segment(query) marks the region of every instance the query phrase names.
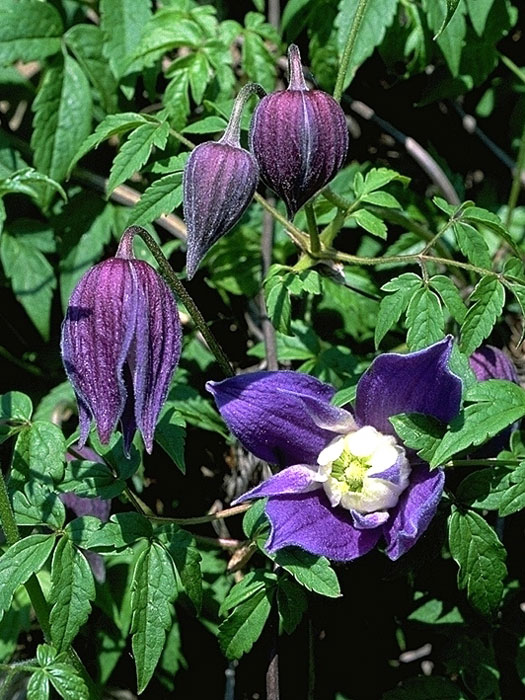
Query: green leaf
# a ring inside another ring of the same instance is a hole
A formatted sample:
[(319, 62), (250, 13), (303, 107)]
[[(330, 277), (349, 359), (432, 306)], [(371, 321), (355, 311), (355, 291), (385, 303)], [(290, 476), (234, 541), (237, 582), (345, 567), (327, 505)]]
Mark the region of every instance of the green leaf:
[(468, 599), (471, 605), (483, 616), (492, 616), (497, 612), (503, 592), (503, 580), (508, 572), (505, 565), (506, 551), (494, 531), (481, 516), (471, 511), (463, 513), (454, 507), (449, 520), (449, 544), (451, 555), (459, 566), (458, 579), (458, 585), (460, 589), (466, 589)]
[[(344, 87), (348, 87), (357, 68), (372, 54), (374, 50), (383, 40), (387, 28), (392, 24), (397, 8), (397, 0), (369, 0), (365, 7), (365, 11), (350, 59)], [(358, 4), (353, 0), (342, 0), (339, 4), (339, 11), (335, 23), (337, 30), (337, 48), (341, 56), (348, 39), (348, 35), (354, 20)]]
[(44, 671), (36, 671), (30, 676), (27, 687), (27, 700), (48, 700), (49, 696), (49, 683), (47, 675)]
[(452, 225), (459, 248), (468, 261), (473, 265), (487, 269), (491, 269), (491, 261), (488, 247), (480, 232), (469, 224), (456, 221)]
[(56, 529), (60, 529), (63, 525), (65, 520), (65, 508), (57, 493), (49, 491), (48, 487), (35, 480), (32, 480), (24, 485), (24, 491), (14, 491), (12, 498), (12, 503), (15, 516), (18, 525), (28, 525), (32, 526), (44, 524)]
[[(204, 36), (200, 26), (184, 12), (175, 7), (165, 7), (153, 14), (143, 30), (141, 41), (135, 43), (135, 50), (131, 58), (135, 66), (145, 67), (153, 65), (155, 61), (168, 51), (182, 46), (197, 49), (203, 42)], [(186, 65), (188, 57), (179, 59)]]
[(14, 294), (43, 338), (48, 341), (50, 330), (50, 316), (53, 292), (56, 286), (56, 280), (54, 270), (44, 255), (31, 243), (30, 238), (12, 235), (5, 229), (0, 239), (0, 257), (6, 275), (11, 281)]
[(96, 462), (75, 460), (67, 462), (64, 477), (59, 487), (62, 493), (72, 492), (82, 497), (92, 498), (97, 497), (104, 499), (112, 499), (119, 495), (126, 487), (126, 482), (115, 477), (107, 465)]
[(239, 605), (219, 627), (218, 638), (221, 650), (228, 659), (237, 659), (249, 651), (262, 632), (271, 610), (272, 599), (275, 592), (275, 585), (271, 587), (266, 587), (255, 594)]
[(287, 274), (281, 275), (276, 265), (273, 270), (271, 269), (264, 283), (264, 288), (265, 298), (268, 315), (274, 326), (277, 330), (286, 335), (291, 335), (291, 310), (290, 287), (293, 282), (293, 275)]
[(366, 194), (361, 197), (361, 201), (377, 206), (401, 209), (401, 205), (397, 199), (390, 194), (386, 192), (382, 191), (377, 191)]
[(229, 611), (237, 607), (250, 598), (266, 588), (270, 589), (276, 585), (277, 581), (277, 576), (275, 573), (266, 571), (261, 569), (257, 569), (247, 573), (244, 577), (231, 588), (221, 605), (219, 611), (219, 615), (224, 615)]
[(33, 105), (34, 115), (34, 129), (30, 144), (34, 151), (34, 163), (38, 170), (47, 174), (60, 183), (65, 177), (72, 159), (90, 133), (91, 125), (91, 95), (87, 78), (78, 64), (71, 56), (65, 56), (64, 60), (57, 61), (47, 68), (43, 81)]
[[(465, 400), (478, 402), (469, 406), (456, 418), (450, 423), (450, 430), (446, 433), (431, 462), (432, 467), (441, 465), (448, 461), (453, 455), (473, 446), (482, 444), (525, 415), (525, 390), (511, 382), (502, 380), (489, 380), (474, 385), (466, 392)], [(497, 412), (493, 409), (497, 405)]]
[(77, 152), (73, 156), (68, 169), (70, 172), (75, 164), (86, 154), (105, 140), (113, 136), (125, 133), (146, 124), (161, 124), (156, 118), (131, 112), (124, 112), (119, 114), (109, 115), (97, 126), (94, 133), (84, 140)]
[(457, 288), (451, 279), (442, 275), (437, 275), (432, 277), (429, 281), (430, 286), (434, 288), (438, 293), (450, 314), (459, 324), (463, 323), (467, 310), (459, 292)]
[(500, 281), (495, 277), (482, 277), (478, 283), (469, 298), (470, 305), (461, 328), (460, 350), (469, 356), (490, 333), (501, 314), (505, 300), (505, 289)]
[(440, 28), (434, 37), (433, 37), (436, 41), (443, 32), (447, 26), (450, 22), (461, 0), (446, 0), (446, 13)]
[(495, 214), (485, 209), (476, 206), (472, 206), (464, 209), (461, 216), (462, 220), (473, 224), (479, 226), (488, 228), (501, 238), (505, 242), (509, 245), (516, 255), (521, 259), (521, 254), (519, 248), (502, 223), (501, 219)]
[(66, 449), (65, 440), (59, 427), (49, 422), (37, 421), (20, 431), (15, 447), (9, 482), (10, 490), (22, 489), (25, 483), (32, 479), (38, 479), (41, 483), (51, 486), (56, 482), (60, 481), (63, 475)]
[[(385, 168), (372, 168), (367, 174), (360, 187), (356, 191), (356, 195), (364, 198), (366, 196), (370, 193), (383, 187), (391, 182), (396, 181), (406, 184), (409, 182), (409, 178), (391, 169)], [(388, 194), (383, 192), (376, 194), (383, 195)], [(360, 174), (361, 173), (356, 173), (356, 180)]]
[(268, 499), (259, 499), (253, 503), (244, 515), (242, 524), (243, 530), (247, 538), (254, 540), (264, 534), (266, 536), (269, 528), (269, 524), (265, 512), (265, 507)]
[(55, 539), (54, 535), (40, 535), (34, 534), (21, 539), (7, 549), (0, 558), (0, 620), (5, 611), (10, 607), (12, 599), (17, 587), (25, 583), (31, 575), (38, 572), (46, 562), (53, 548)]
[(444, 430), (444, 425), (435, 418), (421, 414), (415, 413), (396, 414), (388, 419), (401, 439), (406, 446), (417, 451), (417, 453), (425, 462), (430, 462), (443, 436)]
[(505, 517), (521, 510), (525, 507), (525, 462), (522, 462), (517, 468), (510, 473), (509, 478), (509, 488), (503, 493), (499, 507), (499, 517)]
[[(445, 60), (451, 73), (455, 77), (459, 75), (462, 54), (465, 43), (464, 42), (467, 29), (464, 15), (465, 13), (465, 6), (459, 3), (458, 10), (451, 15), (450, 20), (442, 32), (437, 39), (437, 43), (443, 54)], [(426, 5), (430, 28), (437, 33), (443, 24), (447, 15), (446, 9), (442, 0), (438, 2), (431, 0)], [(446, 0), (447, 4), (457, 0)]]
[(33, 198), (40, 207), (44, 207), (45, 203), (43, 198), (43, 194), (46, 188), (41, 186), (46, 185), (58, 192), (64, 199), (68, 199), (61, 185), (48, 176), (32, 168), (28, 167), (14, 172), (8, 177), (0, 182), (0, 196), (7, 194), (16, 193), (25, 194)]
[(165, 404), (161, 411), (155, 432), (155, 440), (164, 450), (184, 475), (185, 472), (185, 456), (186, 422), (179, 412), (173, 409), (173, 407)]
[(60, 51), (63, 26), (59, 13), (51, 4), (41, 2), (37, 0), (4, 0), (2, 11), (2, 21), (0, 25), (0, 65), (7, 64), (20, 60), (26, 63), (33, 60), (41, 60)]
[(87, 621), (91, 608), (91, 602), (95, 597), (95, 586), (91, 569), (84, 555), (75, 547), (67, 536), (63, 536), (58, 543), (53, 556), (51, 571), (51, 581), (50, 602), (53, 606), (50, 615), (51, 637), (54, 646), (60, 651), (68, 649), (83, 624)]
[(130, 61), (130, 57), (134, 54), (151, 14), (151, 4), (149, 0), (100, 0), (100, 24), (104, 37), (104, 55), (108, 60), (115, 77), (120, 78), (133, 70), (135, 66)]
[(466, 0), (469, 16), (476, 33), (481, 37), (485, 29), (486, 22), (495, 0)]
[(145, 191), (142, 195), (140, 200), (133, 208), (130, 213), (129, 224), (133, 224), (137, 225), (142, 224), (149, 223), (164, 214), (168, 214), (181, 205), (182, 199), (182, 173), (178, 172), (166, 176), (157, 180), (149, 187)]
[(267, 92), (274, 90), (275, 80), (275, 63), (263, 37), (261, 37), (256, 27), (252, 25), (252, 29), (248, 28), (250, 17), (257, 13), (248, 13), (245, 18), (247, 29), (243, 31), (242, 60), (243, 69), (250, 80), (259, 82)]
[[(104, 43), (104, 35), (99, 27), (89, 24), (76, 24), (69, 29), (64, 36), (64, 40), (75, 56), (93, 86), (97, 90), (104, 109), (107, 113), (115, 112), (117, 108), (117, 82), (103, 53)], [(119, 31), (112, 34), (119, 34), (121, 28), (119, 25)]]
[(415, 292), (408, 305), (406, 316), (406, 323), (408, 327), (407, 340), (407, 345), (411, 351), (419, 350), (443, 338), (444, 334), (444, 320), (443, 313), (439, 299), (436, 294), (427, 287), (422, 287)]
[(164, 149), (168, 137), (169, 127), (167, 121), (160, 124), (149, 123), (140, 126), (132, 132), (114, 160), (111, 169), (107, 187), (107, 194), (111, 193), (115, 188), (142, 168), (148, 159), (153, 146)]
[(33, 410), (32, 402), (29, 396), (17, 391), (12, 391), (0, 395), (0, 421), (13, 421), (23, 423), (30, 421)]
[(133, 573), (131, 604), (132, 612), (131, 628), (133, 653), (136, 667), (138, 692), (142, 693), (150, 681), (163, 649), (167, 629), (171, 623), (171, 604), (176, 594), (176, 583), (172, 560), (164, 548), (153, 541), (139, 556)]
[(485, 469), (477, 470), (462, 480), (457, 490), (456, 495), (458, 501), (473, 508), (477, 508), (489, 510), (497, 510), (500, 506), (503, 497), (510, 486), (510, 478), (512, 470), (507, 467), (495, 465)]
[(202, 602), (202, 575), (200, 565), (201, 557), (194, 540), (190, 533), (173, 525), (167, 525), (156, 529), (155, 535), (168, 551), (172, 559), (183, 588), (195, 607), (196, 611), (200, 613)]
[(271, 557), (277, 564), (290, 573), (297, 582), (309, 590), (324, 596), (335, 598), (341, 595), (338, 579), (328, 560), (322, 556), (316, 556), (296, 547), (287, 547), (276, 552)]
[(355, 219), (359, 226), (370, 233), (384, 240), (387, 238), (387, 228), (385, 223), (375, 215), (365, 209), (359, 209), (351, 214), (351, 217)]
[(205, 91), (212, 74), (206, 55), (202, 51), (198, 51), (191, 56), (192, 60), (188, 67), (189, 77), (189, 81), (193, 99), (196, 104), (201, 104)]
[(75, 518), (68, 523), (64, 529), (65, 533), (73, 544), (85, 548), (89, 548), (90, 544), (88, 544), (91, 537), (101, 528), (102, 524), (101, 520), (94, 516), (90, 516), (86, 515)]
[(149, 539), (152, 534), (152, 528), (148, 519), (138, 513), (130, 512), (125, 512), (112, 515), (109, 522), (105, 523), (96, 531), (89, 535), (88, 540), (83, 546), (90, 549), (111, 550), (124, 548), (129, 546), (140, 539)]
[(185, 127), (182, 131), (184, 133), (209, 134), (220, 132), (224, 131), (227, 125), (227, 121), (221, 117), (217, 116), (208, 116)]
[(287, 634), (292, 634), (302, 618), (308, 607), (308, 598), (303, 588), (287, 577), (280, 577), (278, 582), (277, 601), (279, 616), (282, 627)]
[(64, 700), (88, 700), (92, 697), (83, 679), (70, 664), (62, 663), (56, 663), (47, 670), (49, 679), (54, 688)]

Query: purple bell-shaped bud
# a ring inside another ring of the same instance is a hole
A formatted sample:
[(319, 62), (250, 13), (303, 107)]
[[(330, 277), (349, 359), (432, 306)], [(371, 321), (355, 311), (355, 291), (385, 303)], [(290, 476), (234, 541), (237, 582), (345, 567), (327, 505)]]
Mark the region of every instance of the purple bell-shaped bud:
[(88, 437), (91, 421), (95, 421), (101, 443), (106, 444), (120, 419), (124, 441), (124, 447), (127, 454), (136, 429), (141, 432), (147, 452), (152, 451), (155, 426), (180, 355), (181, 345), (181, 324), (175, 300), (167, 284), (147, 262), (135, 259), (131, 243), (138, 227), (130, 227), (124, 232), (115, 257), (101, 262), (87, 271), (78, 283), (71, 296), (62, 329), (61, 351), (66, 372), (74, 388), (78, 403), (80, 431), (79, 446), (83, 447)]
[(248, 206), (255, 192), (259, 175), (258, 165), (253, 155), (240, 145), (240, 122), (244, 106), (247, 100), (254, 92), (265, 94), (258, 84), (248, 84), (242, 88), (236, 99), (228, 125), (221, 140), (202, 143), (193, 150), (185, 166), (183, 180), (183, 202), (184, 216), (187, 228), (187, 252), (186, 267), (188, 280), (193, 277), (203, 257), (213, 244), (236, 224)]
[(289, 77), (288, 89), (270, 94), (261, 100), (254, 113), (250, 134), (250, 147), (259, 165), (261, 179), (285, 202), (290, 219), (313, 196), (329, 182), (344, 164), (348, 146), (348, 131), (344, 113), (339, 104), (328, 94), (319, 90), (308, 90), (303, 75), (300, 53), (297, 46), (292, 44), (288, 49)]

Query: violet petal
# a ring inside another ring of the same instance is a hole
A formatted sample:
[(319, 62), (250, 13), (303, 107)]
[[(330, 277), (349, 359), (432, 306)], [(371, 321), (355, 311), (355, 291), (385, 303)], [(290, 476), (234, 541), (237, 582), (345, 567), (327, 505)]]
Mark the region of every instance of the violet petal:
[(398, 504), (391, 512), (391, 517), (383, 527), (383, 535), (387, 544), (386, 553), (390, 559), (396, 560), (412, 547), (427, 528), (435, 514), (442, 494), (445, 478), (444, 471), (440, 469), (430, 471), (426, 465), (420, 465), (412, 471), (409, 485), (400, 497)]
[(306, 493), (271, 497), (266, 506), (266, 512), (271, 525), (271, 533), (266, 545), (269, 552), (274, 552), (286, 546), (297, 546), (313, 554), (325, 556), (332, 560), (341, 561), (349, 561), (365, 554), (373, 548), (381, 535), (381, 528), (358, 530), (354, 526), (349, 512), (339, 508), (332, 508), (323, 490), (320, 489)]
[(361, 513), (352, 509), (350, 512), (354, 524), (357, 529), (370, 529), (378, 527), (384, 524), (389, 519), (390, 515), (388, 511), (378, 511), (370, 513)]
[(111, 508), (111, 500), (96, 498), (88, 498), (79, 496), (71, 492), (59, 494), (60, 500), (69, 508), (74, 512), (77, 517), (87, 516), (93, 516), (98, 518), (105, 523), (108, 519)]
[(158, 416), (167, 394), (174, 371), (179, 359), (181, 348), (181, 329), (176, 302), (170, 290), (164, 281), (150, 265), (144, 261), (134, 260), (133, 271), (137, 278), (137, 319), (136, 332), (130, 350), (128, 361), (132, 376), (135, 406), (134, 410), (136, 423), (143, 437), (146, 450), (151, 453), (153, 446), (153, 437)]
[(219, 382), (207, 382), (206, 387), (214, 396), (218, 409), (231, 431), (249, 451), (261, 459), (284, 466), (296, 464), (316, 464), (318, 454), (338, 433), (320, 428), (312, 418), (316, 404), (322, 416), (335, 391), (332, 387), (308, 375), (289, 371), (271, 372), (258, 372), (236, 376)]
[(251, 499), (269, 496), (296, 493), (302, 493), (319, 487), (320, 485), (317, 473), (311, 468), (306, 465), (296, 465), (287, 468), (266, 480), (246, 493), (236, 499), (231, 505), (235, 505)]
[(388, 417), (401, 413), (409, 413), (416, 412), (432, 416), (447, 423), (459, 413), (462, 388), (461, 379), (450, 371), (447, 365), (452, 349), (453, 338), (449, 336), (443, 340), (436, 343), (425, 349), (404, 355), (391, 353), (378, 356), (361, 378), (357, 386), (355, 413), (359, 425), (371, 425), (381, 432), (391, 434), (395, 433)]
[(478, 381), (485, 381), (491, 379), (505, 379), (519, 384), (519, 379), (514, 365), (510, 358), (500, 349), (489, 345), (479, 347), (470, 357), (468, 362)]
[(62, 353), (66, 372), (78, 398), (81, 424), (81, 444), (86, 441), (88, 429), (87, 415), (95, 419), (100, 440), (103, 444), (107, 443), (122, 413), (126, 398), (126, 392), (122, 376), (122, 369), (135, 331), (137, 307), (137, 289), (130, 261), (113, 258), (100, 263), (89, 270), (82, 278), (73, 292), (62, 328)]

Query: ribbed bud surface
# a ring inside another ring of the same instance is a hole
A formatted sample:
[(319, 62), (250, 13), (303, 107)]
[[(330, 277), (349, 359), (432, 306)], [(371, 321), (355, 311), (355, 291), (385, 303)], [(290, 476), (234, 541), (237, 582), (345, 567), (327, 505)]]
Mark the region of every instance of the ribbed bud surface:
[(76, 393), (79, 410), (80, 434), (79, 445), (83, 446), (88, 437), (91, 421), (95, 421), (101, 442), (107, 443), (118, 422), (121, 422), (125, 448), (128, 453), (136, 427), (141, 431), (148, 453), (152, 450), (154, 428), (180, 355), (181, 343), (181, 329), (179, 315), (173, 295), (161, 277), (148, 263), (134, 259), (131, 248), (132, 233), (125, 235), (116, 257), (101, 262), (86, 272), (73, 291), (62, 328), (62, 356), (67, 375)]
[(344, 112), (336, 101), (328, 94), (319, 90), (308, 90), (303, 78), (298, 47), (291, 46), (289, 51), (290, 71), (290, 84), (287, 90), (275, 92), (262, 99), (255, 110), (250, 133), (250, 148), (257, 160), (261, 178), (286, 204), (290, 218), (304, 204), (330, 181), (344, 164), (348, 146), (348, 133)]
[(258, 165), (253, 155), (243, 148), (220, 142), (206, 142), (194, 149), (187, 162), (184, 173), (184, 215), (187, 228), (187, 261), (186, 265), (188, 278), (192, 278), (205, 254), (214, 243), (237, 223), (249, 204), (255, 192), (258, 179)]

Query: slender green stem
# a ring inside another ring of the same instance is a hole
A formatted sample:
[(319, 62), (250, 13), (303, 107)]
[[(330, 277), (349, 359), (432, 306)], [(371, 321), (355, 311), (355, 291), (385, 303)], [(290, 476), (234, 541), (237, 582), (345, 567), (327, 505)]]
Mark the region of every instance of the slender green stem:
[(525, 84), (525, 72), (513, 62), (510, 58), (500, 53), (499, 55), (501, 60), (504, 64), (510, 70)]
[(192, 517), (188, 518), (173, 518), (157, 516), (147, 516), (149, 520), (184, 525), (193, 525), (202, 524), (234, 516), (245, 512), (250, 506), (250, 504), (243, 504), (214, 513), (203, 516)]
[(184, 135), (177, 131), (171, 128), (170, 127), (169, 132), (170, 134), (179, 141), (186, 146), (191, 149), (195, 148), (195, 144), (190, 140), (185, 137)]
[(514, 174), (508, 202), (505, 224), (507, 229), (510, 228), (512, 221), (513, 213), (517, 203), (522, 183), (521, 178), (525, 163), (525, 124), (524, 126), (521, 137), (517, 162)]
[(317, 224), (316, 220), (315, 213), (313, 206), (311, 202), (304, 205), (308, 228), (308, 232), (310, 237), (310, 249), (313, 254), (315, 254), (319, 252), (321, 248)]
[(354, 49), (361, 23), (365, 13), (368, 0), (360, 0), (355, 13), (354, 18), (343, 53), (340, 64), (335, 86), (333, 95), (336, 100), (340, 101), (344, 88), (344, 84), (351, 56)]
[(421, 254), (425, 254), (433, 248), (434, 248), (439, 240), (446, 232), (450, 228), (452, 221), (450, 220), (443, 225), (437, 233), (433, 236), (431, 240), (429, 240), (423, 249)]
[(234, 376), (234, 372), (227, 357), (222, 348), (210, 330), (205, 320), (200, 311), (182, 283), (178, 278), (159, 246), (150, 234), (143, 228), (135, 226), (127, 229), (130, 233), (140, 236), (152, 254), (159, 266), (159, 270), (174, 294), (179, 297), (189, 313), (198, 329), (204, 337), (209, 348), (214, 355), (224, 374), (228, 377)]

